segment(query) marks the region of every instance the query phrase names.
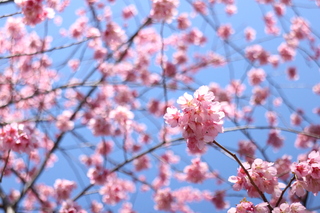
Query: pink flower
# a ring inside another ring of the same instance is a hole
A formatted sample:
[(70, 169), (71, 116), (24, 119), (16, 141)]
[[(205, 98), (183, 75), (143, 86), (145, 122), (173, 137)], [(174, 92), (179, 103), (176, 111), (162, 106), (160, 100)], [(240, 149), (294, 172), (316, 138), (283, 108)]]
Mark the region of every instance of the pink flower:
[(136, 211), (133, 211), (132, 207), (133, 209), (133, 207), (131, 203), (127, 202), (123, 203), (123, 204), (120, 210), (119, 209), (119, 213), (136, 213)]
[(253, 28), (249, 27), (248, 26), (245, 30), (245, 37), (247, 41), (252, 41), (254, 40), (256, 36), (256, 32)]
[(161, 21), (163, 20), (169, 23), (171, 22), (175, 15), (176, 17), (177, 13), (177, 8), (179, 4), (179, 0), (152, 0), (152, 8), (150, 13), (151, 17), (152, 18), (156, 20)]
[[(251, 177), (255, 182), (255, 183), (261, 192), (265, 192), (269, 194), (277, 194), (282, 192), (279, 189), (279, 185), (277, 177), (277, 171), (275, 167), (273, 167), (273, 163), (266, 162), (260, 159), (255, 159), (251, 165), (247, 164), (244, 165)], [(233, 188), (234, 190), (238, 191), (242, 189), (246, 189), (249, 196), (252, 197), (257, 197), (260, 195), (255, 188), (251, 183), (244, 170), (240, 166), (237, 176), (233, 176), (229, 177), (228, 181), (234, 183)]]
[(247, 162), (252, 163), (254, 159), (256, 147), (251, 141), (247, 141), (241, 140), (238, 144), (238, 152), (240, 156), (240, 157), (244, 157)]
[(316, 84), (315, 86), (313, 86), (312, 90), (315, 94), (320, 95), (320, 83)]
[(278, 123), (277, 120), (277, 116), (276, 112), (272, 111), (267, 111), (265, 115), (266, 115), (267, 120), (270, 126), (274, 126)]
[(198, 202), (202, 200), (203, 198), (202, 193), (200, 190), (187, 186), (188, 187), (183, 187), (172, 192), (172, 194), (174, 198), (175, 203), (172, 206), (172, 210), (175, 212), (188, 212), (189, 206), (187, 206), (188, 203), (193, 202)]
[(296, 174), (298, 178), (302, 178), (307, 176), (307, 175), (311, 173), (311, 169), (310, 165), (306, 162), (301, 162), (299, 163), (293, 163), (291, 166), (291, 171), (295, 173), (295, 176)]
[(272, 210), (272, 213), (291, 213), (289, 206), (289, 204), (287, 203), (283, 203), (279, 206), (281, 207), (277, 207)]
[(219, 210), (221, 210), (225, 209), (229, 207), (229, 202), (227, 201), (225, 201), (225, 191), (221, 190), (216, 190), (218, 191), (215, 191), (213, 195), (212, 195), (208, 193), (204, 192), (204, 197), (213, 203), (215, 207)]
[(78, 69), (80, 64), (80, 60), (78, 59), (72, 59), (68, 61), (68, 65), (71, 69), (74, 73), (77, 69)]
[(97, 167), (93, 167), (88, 170), (87, 175), (90, 180), (90, 183), (93, 184), (102, 185), (106, 182), (107, 178), (108, 174), (109, 176), (109, 171), (101, 166), (95, 166)]
[(280, 31), (280, 29), (279, 28), (275, 26), (276, 22), (275, 18), (273, 14), (274, 13), (268, 12), (264, 17), (265, 25), (266, 23), (265, 31), (267, 34), (278, 35)]
[(103, 60), (105, 57), (107, 53), (107, 49), (102, 47), (97, 47), (94, 52), (93, 58), (97, 60)]
[(103, 208), (103, 204), (94, 200), (91, 202), (91, 206), (90, 209), (92, 213), (98, 213), (102, 212)]
[(136, 8), (135, 5), (131, 4), (132, 5), (129, 5), (122, 10), (122, 15), (124, 19), (129, 19), (133, 17), (138, 13)]
[(61, 207), (59, 211), (59, 213), (76, 213), (74, 212), (81, 213), (87, 213), (86, 211), (81, 208), (81, 206), (75, 202), (70, 199), (66, 200), (65, 199), (62, 203)]
[(155, 207), (156, 210), (162, 210), (169, 211), (171, 210), (174, 199), (172, 195), (172, 193), (169, 188), (167, 188), (158, 190), (157, 191), (154, 197), (154, 200), (156, 204)]
[(188, 61), (188, 57), (186, 52), (182, 51), (177, 51), (179, 52), (175, 52), (173, 55), (173, 62), (178, 65), (180, 65), (186, 63)]
[(113, 129), (111, 123), (106, 120), (105, 118), (97, 116), (98, 117), (92, 118), (90, 119), (88, 125), (89, 127), (92, 131), (95, 136), (106, 135), (111, 135), (113, 133)]
[(306, 207), (304, 207), (301, 203), (297, 202), (293, 203), (290, 205), (290, 207), (291, 213), (305, 213), (306, 209)]
[(101, 141), (99, 144), (98, 142), (95, 152), (103, 156), (106, 156), (112, 152), (113, 148), (113, 142), (109, 141)]
[(69, 111), (64, 111), (62, 114), (57, 117), (57, 121), (56, 124), (57, 128), (61, 130), (62, 131), (69, 131), (73, 129), (74, 127), (74, 122), (71, 120), (70, 119), (72, 115), (73, 114)]
[(283, 180), (287, 180), (290, 176), (291, 172), (290, 168), (291, 164), (291, 156), (285, 155), (275, 161), (274, 166), (277, 170), (278, 177)]
[(201, 102), (202, 101), (213, 101), (215, 97), (213, 93), (209, 91), (209, 87), (205, 86), (200, 86), (202, 87), (198, 87), (200, 88), (194, 92), (194, 97), (197, 101)]
[(188, 15), (187, 13), (183, 13), (177, 17), (178, 27), (180, 30), (184, 30), (190, 27), (191, 23), (189, 19), (188, 20)]
[(304, 181), (300, 181), (298, 180), (294, 182), (291, 186), (292, 187), (291, 189), (291, 193), (294, 194), (295, 194), (300, 197), (304, 196), (306, 194), (306, 190), (305, 190), (307, 187), (305, 182)]
[(218, 28), (217, 33), (220, 38), (224, 40), (230, 39), (229, 38), (234, 32), (234, 31), (231, 26), (230, 24), (224, 24), (226, 25), (222, 25)]
[(185, 34), (183, 40), (184, 38), (185, 42), (195, 45), (202, 45), (206, 42), (206, 38), (202, 32), (198, 29), (197, 28), (193, 28), (189, 33)]
[(283, 16), (285, 14), (286, 8), (284, 4), (279, 3), (275, 3), (273, 6), (275, 12), (277, 16)]
[(241, 202), (240, 200), (240, 204), (237, 204), (236, 208), (234, 207), (230, 208), (227, 213), (264, 213), (269, 212), (268, 206), (267, 208), (268, 203), (261, 203), (255, 206), (254, 205), (253, 203), (248, 201), (244, 198)]
[(196, 151), (197, 149), (202, 150), (206, 142), (212, 141), (216, 137), (219, 132), (223, 132), (223, 126), (222, 128), (224, 114), (221, 109), (221, 105), (217, 102), (213, 101), (215, 97), (213, 93), (206, 86), (202, 86), (197, 90), (194, 93), (193, 97), (187, 93), (184, 94), (184, 96), (179, 97), (178, 101), (183, 111), (180, 113), (175, 107), (171, 107), (167, 108), (167, 112), (164, 116), (164, 118), (168, 124), (169, 124), (173, 127), (178, 126), (181, 128), (183, 136), (187, 139), (188, 148)]
[(280, 136), (280, 131), (278, 130), (270, 130), (267, 141), (267, 145), (268, 144), (274, 147), (275, 151), (276, 150), (280, 149), (283, 145), (284, 138)]
[(256, 105), (260, 105), (264, 104), (266, 99), (269, 95), (269, 90), (270, 89), (266, 88), (255, 87), (253, 90), (253, 95), (251, 99), (251, 103)]
[(192, 3), (193, 7), (195, 10), (197, 12), (204, 15), (208, 12), (206, 10), (207, 8), (207, 7), (205, 3), (205, 2), (198, 0), (196, 0), (196, 1)]
[(296, 67), (288, 67), (286, 73), (287, 71), (287, 75), (290, 80), (298, 80), (299, 78), (299, 74), (298, 76)]
[(293, 17), (291, 21), (292, 25), (291, 26), (291, 30), (293, 34), (293, 35), (296, 39), (301, 40), (305, 38), (310, 38), (311, 36), (310, 37), (311, 32), (309, 24), (304, 18), (300, 17)]
[(57, 179), (54, 184), (55, 195), (56, 195), (58, 201), (61, 201), (69, 199), (71, 194), (72, 190), (76, 189), (77, 186), (75, 182), (63, 179)]
[(109, 112), (109, 118), (113, 119), (116, 122), (121, 125), (124, 124), (125, 124), (129, 121), (127, 120), (132, 120), (134, 118), (134, 114), (127, 108), (129, 107), (119, 106), (117, 108)]
[(279, 206), (281, 207), (277, 207), (272, 210), (272, 213), (303, 213), (307, 212), (305, 211), (306, 209), (301, 203), (297, 202), (298, 203), (293, 203), (289, 205), (288, 203), (283, 203)]
[(124, 180), (119, 178), (113, 173), (113, 174), (108, 175), (106, 180), (103, 186), (100, 188), (99, 193), (102, 197), (102, 202), (103, 202), (110, 205), (114, 205), (128, 198), (128, 193), (130, 192), (134, 192), (135, 190), (135, 186), (132, 182), (128, 180)]
[(246, 88), (244, 84), (242, 84), (240, 80), (232, 80), (229, 85), (228, 85), (226, 89), (228, 94), (229, 93), (230, 93), (235, 95), (239, 97), (243, 94), (243, 92), (245, 89)]
[(69, 30), (72, 37), (78, 39), (79, 39), (84, 35), (87, 25), (88, 19), (85, 17), (81, 17), (77, 19), (76, 22), (75, 22), (71, 25)]
[(299, 126), (301, 124), (302, 120), (301, 116), (297, 113), (292, 113), (294, 114), (291, 114), (290, 118), (291, 124), (295, 126)]
[(141, 171), (147, 169), (149, 169), (151, 166), (149, 158), (147, 155), (144, 155), (140, 157), (133, 161), (133, 165), (135, 166), (135, 170), (137, 171)]
[(102, 37), (103, 41), (113, 50), (115, 49), (124, 42), (125, 42), (126, 38), (126, 36), (125, 32), (117, 23), (113, 22), (108, 22), (106, 26), (106, 30), (103, 32)]
[(245, 54), (248, 59), (253, 62), (258, 60), (261, 66), (262, 65), (269, 63), (269, 58), (270, 54), (266, 51), (263, 49), (261, 45), (254, 45), (247, 47), (245, 51)]
[(278, 67), (279, 63), (280, 63), (280, 59), (278, 55), (272, 55), (268, 57), (268, 61), (274, 68)]
[(184, 172), (186, 175), (185, 180), (192, 183), (201, 183), (208, 178), (208, 167), (207, 163), (203, 162), (201, 162), (200, 158), (196, 158), (192, 160), (192, 164), (184, 168)]
[(249, 80), (250, 84), (254, 86), (258, 85), (259, 84), (265, 80), (266, 76), (266, 75), (263, 69), (259, 68), (260, 69), (252, 69), (247, 73)]
[(234, 4), (227, 4), (225, 8), (225, 12), (229, 15), (231, 15), (229, 16), (233, 15), (237, 13), (237, 6)]
[(287, 43), (283, 43), (278, 47), (278, 51), (283, 61), (287, 62), (288, 61), (292, 61), (294, 58), (296, 53), (295, 49), (294, 49), (286, 44)]
[(47, 8), (42, 5), (43, 0), (15, 0), (15, 2), (18, 6), (22, 8), (22, 13), (24, 14), (24, 18), (23, 19), (26, 24), (29, 25), (33, 26), (43, 21), (47, 18), (53, 18), (55, 13), (54, 12), (52, 8)]
[(31, 128), (30, 126), (27, 126), (23, 124), (13, 123), (11, 124), (6, 125), (1, 129), (0, 130), (0, 150), (5, 151), (12, 150), (16, 152), (23, 153), (29, 153), (38, 147), (38, 140), (36, 137), (36, 130)]
[(181, 116), (180, 113), (177, 108), (176, 108), (172, 106), (167, 108), (167, 112), (164, 116), (164, 118), (167, 124), (168, 124), (172, 127), (176, 127), (178, 124), (178, 122)]

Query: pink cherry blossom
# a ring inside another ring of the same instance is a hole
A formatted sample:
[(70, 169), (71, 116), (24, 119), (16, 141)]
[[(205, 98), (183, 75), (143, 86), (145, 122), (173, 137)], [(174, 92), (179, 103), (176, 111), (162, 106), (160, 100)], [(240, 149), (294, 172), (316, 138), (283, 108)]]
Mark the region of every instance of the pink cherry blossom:
[(260, 105), (264, 104), (266, 99), (269, 95), (269, 91), (268, 88), (255, 87), (253, 90), (253, 95), (251, 101), (251, 103), (256, 105)]
[(128, 193), (130, 192), (134, 192), (135, 190), (135, 186), (131, 181), (118, 178), (115, 174), (111, 174), (113, 175), (108, 175), (107, 179), (102, 187), (100, 188), (99, 192), (102, 196), (102, 201), (107, 204), (112, 205), (114, 205), (128, 198)]
[(240, 156), (240, 157), (244, 157), (247, 162), (252, 163), (255, 158), (254, 155), (255, 157), (256, 146), (250, 141), (241, 140), (238, 144), (238, 152)]
[(128, 6), (123, 9), (122, 14), (123, 18), (125, 19), (129, 19), (135, 16), (136, 14), (137, 16), (137, 10), (135, 6), (135, 5), (132, 4)]
[(296, 67), (288, 67), (286, 71), (287, 73), (288, 78), (291, 80), (298, 80), (299, 78), (299, 74), (298, 76)]
[(313, 86), (312, 90), (315, 94), (320, 95), (320, 83), (316, 84), (315, 86)]
[(255, 61), (259, 61), (260, 65), (263, 65), (269, 63), (269, 58), (270, 54), (265, 50), (263, 49), (261, 45), (254, 45), (247, 47), (245, 50), (245, 54), (248, 59), (253, 62)]
[(253, 28), (249, 27), (247, 27), (244, 32), (245, 33), (245, 37), (247, 41), (252, 41), (254, 40), (256, 36), (256, 32)]
[(295, 49), (294, 49), (286, 44), (284, 43), (283, 43), (278, 47), (279, 55), (281, 56), (282, 60), (286, 62), (288, 61), (292, 61), (294, 58), (296, 54), (296, 53)]
[(203, 86), (194, 92), (193, 97), (186, 93), (177, 100), (178, 104), (180, 104), (183, 111), (179, 116), (178, 111), (175, 107), (167, 107), (167, 113), (163, 116), (167, 123), (172, 124), (172, 127), (179, 126), (183, 131), (183, 135), (187, 140), (188, 145), (189, 149), (194, 149), (198, 148), (201, 150), (204, 146), (207, 141), (212, 141), (216, 137), (219, 132), (223, 132), (222, 124), (223, 124), (222, 118), (224, 117), (224, 113), (220, 111), (222, 106), (217, 102), (212, 102), (215, 98), (213, 93), (209, 91), (209, 87)]
[(24, 124), (13, 123), (11, 124), (6, 125), (0, 129), (0, 147), (2, 151), (6, 151), (11, 149), (16, 152), (25, 153), (29, 153), (39, 146), (36, 144), (39, 142), (38, 141), (36, 137), (34, 137), (36, 132), (37, 131), (29, 126), (24, 125)]
[[(275, 167), (273, 167), (273, 163), (266, 162), (260, 159), (255, 159), (251, 165), (251, 169), (247, 169), (252, 179), (255, 180), (255, 183), (261, 192), (265, 192), (271, 194), (276, 194), (280, 193), (277, 175), (277, 171)], [(250, 197), (258, 197), (259, 195), (257, 191), (250, 181), (246, 174), (244, 172), (242, 168), (239, 168), (237, 176), (230, 176), (228, 181), (234, 183), (233, 188), (234, 190), (238, 191), (242, 189), (246, 189)]]
[(155, 195), (154, 199), (156, 203), (155, 208), (157, 210), (163, 210), (170, 211), (172, 207), (173, 199), (172, 193), (169, 188), (166, 188), (158, 190), (157, 191)]
[(237, 12), (237, 6), (234, 4), (227, 4), (225, 8), (225, 12), (230, 16), (236, 14)]
[(73, 129), (74, 127), (74, 122), (70, 120), (70, 119), (72, 115), (73, 114), (69, 111), (64, 111), (62, 114), (57, 117), (57, 121), (56, 124), (57, 128), (61, 130), (62, 131), (68, 131)]
[(267, 141), (267, 144), (271, 145), (275, 150), (279, 150), (283, 145), (284, 137), (283, 138), (280, 134), (280, 131), (278, 130), (270, 130)]
[(218, 190), (213, 193), (215, 194), (212, 194), (208, 192), (204, 192), (204, 198), (212, 202), (218, 210), (222, 210), (228, 208), (229, 208), (230, 205), (229, 205), (228, 201), (225, 201), (225, 191), (221, 190)]
[(201, 162), (199, 158), (196, 158), (192, 160), (192, 164), (184, 168), (184, 173), (186, 174), (185, 179), (187, 181), (193, 183), (201, 183), (206, 179), (208, 178), (208, 166), (205, 162)]
[(247, 76), (248, 75), (249, 80), (250, 84), (255, 86), (258, 85), (265, 80), (266, 76), (266, 75), (264, 71), (265, 70), (258, 68), (260, 69), (252, 69), (248, 72)]
[(15, 0), (15, 2), (18, 6), (22, 8), (22, 12), (24, 15), (24, 22), (28, 25), (34, 26), (35, 25), (43, 21), (47, 18), (51, 18), (50, 19), (54, 17), (54, 12), (52, 8), (50, 8), (44, 7), (43, 2), (43, 0)]
[(283, 16), (285, 14), (286, 8), (284, 4), (279, 3), (275, 3), (273, 6), (275, 12), (277, 16)]
[(179, 4), (179, 0), (152, 0), (152, 9), (150, 13), (151, 17), (156, 20), (160, 21), (165, 20), (163, 21), (171, 22), (173, 18), (177, 15), (177, 8)]
[(194, 2), (193, 3), (193, 7), (195, 10), (195, 11), (204, 15), (207, 13), (207, 7), (205, 3), (206, 2), (200, 1), (202, 0), (198, 0)]
[(231, 26), (230, 24), (224, 24), (226, 25), (222, 25), (218, 28), (217, 33), (220, 38), (224, 40), (230, 39), (229, 38), (234, 32), (234, 31)]
[(179, 29), (184, 30), (190, 27), (191, 25), (191, 23), (189, 19), (188, 20), (188, 15), (187, 13), (183, 13), (181, 14), (177, 17), (178, 27)]
[(61, 201), (69, 199), (71, 194), (72, 190), (76, 189), (77, 186), (75, 182), (63, 179), (57, 179), (54, 184), (55, 195), (57, 199), (57, 200)]

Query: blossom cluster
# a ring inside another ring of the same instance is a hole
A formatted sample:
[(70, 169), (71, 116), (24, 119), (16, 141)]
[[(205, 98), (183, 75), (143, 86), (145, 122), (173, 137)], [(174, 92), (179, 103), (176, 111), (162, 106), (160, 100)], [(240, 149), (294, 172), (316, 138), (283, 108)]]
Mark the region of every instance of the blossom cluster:
[[(255, 213), (263, 213), (270, 212), (268, 208), (268, 203), (266, 202), (255, 205), (251, 202), (246, 200), (247, 199), (243, 199), (237, 206), (230, 209), (229, 209), (227, 213), (242, 213), (246, 212)], [(272, 213), (306, 213), (306, 209), (301, 203), (297, 202), (291, 204), (285, 203), (283, 203), (278, 207), (273, 208)]]
[[(273, 195), (278, 198), (281, 192), (280, 188), (281, 184), (279, 184), (277, 176), (277, 169), (273, 165), (273, 163), (267, 162), (258, 158), (253, 161), (253, 164), (244, 163), (244, 166), (247, 171), (257, 187), (263, 194), (265, 192)], [(240, 167), (238, 170), (237, 176), (231, 176), (228, 180), (233, 183), (234, 183), (233, 188), (234, 190), (238, 191), (242, 189), (245, 189), (250, 197), (259, 197), (259, 193), (256, 188), (251, 182), (244, 169)]]
[(12, 150), (16, 152), (25, 153), (29, 153), (36, 148), (37, 148), (37, 139), (33, 135), (34, 130), (33, 129), (29, 127), (24, 125), (24, 124), (13, 123), (11, 124), (5, 125), (0, 131), (0, 150), (3, 151)]
[(179, 4), (179, 0), (152, 0), (153, 4), (152, 5), (152, 9), (150, 13), (152, 18), (156, 20), (163, 20), (168, 22), (172, 22), (171, 21), (176, 14), (177, 16), (177, 8)]
[(191, 152), (198, 152), (204, 149), (205, 143), (213, 141), (218, 134), (223, 132), (223, 119), (225, 115), (223, 111), (222, 113), (220, 102), (214, 101), (215, 95), (208, 89), (210, 88), (206, 86), (202, 86), (197, 90), (195, 91), (193, 96), (187, 93), (180, 97), (177, 101), (183, 111), (181, 113), (176, 107), (172, 106), (167, 108), (167, 112), (164, 116), (166, 123), (173, 127), (180, 127), (184, 138), (187, 139), (187, 146)]
[(316, 195), (320, 190), (320, 153), (317, 151), (312, 151), (308, 156), (306, 160), (298, 163), (293, 163), (291, 166), (291, 170), (295, 175), (297, 180), (293, 183), (291, 192), (296, 194), (298, 196), (304, 196), (306, 192), (305, 190), (309, 191), (315, 194)]
[(243, 199), (236, 207), (231, 207), (233, 208), (229, 209), (227, 213), (242, 213), (246, 212), (255, 213), (264, 213), (269, 212), (268, 209), (267, 205), (269, 205), (265, 202), (257, 205), (255, 205), (251, 202), (246, 200), (247, 199)]
[(54, 16), (54, 11), (52, 8), (46, 7), (43, 6), (43, 0), (15, 0), (15, 2), (18, 6), (22, 8), (22, 12), (24, 15), (24, 22), (28, 25), (34, 26), (35, 25), (41, 22), (47, 18), (53, 18)]

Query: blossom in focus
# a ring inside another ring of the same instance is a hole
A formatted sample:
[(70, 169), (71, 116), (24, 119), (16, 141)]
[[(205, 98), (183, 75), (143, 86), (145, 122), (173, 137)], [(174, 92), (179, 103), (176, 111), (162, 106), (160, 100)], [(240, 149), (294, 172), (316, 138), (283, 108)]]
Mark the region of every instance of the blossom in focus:
[(166, 123), (173, 127), (179, 126), (182, 131), (182, 134), (185, 139), (187, 139), (187, 145), (190, 150), (202, 150), (204, 147), (206, 142), (212, 142), (218, 134), (223, 132), (223, 119), (225, 115), (221, 108), (220, 102), (214, 101), (215, 95), (208, 89), (210, 88), (206, 86), (202, 86), (197, 90), (195, 91), (193, 96), (187, 93), (182, 96), (178, 98), (177, 102), (182, 110), (181, 113), (176, 107), (172, 106), (167, 108), (167, 112), (164, 116)]

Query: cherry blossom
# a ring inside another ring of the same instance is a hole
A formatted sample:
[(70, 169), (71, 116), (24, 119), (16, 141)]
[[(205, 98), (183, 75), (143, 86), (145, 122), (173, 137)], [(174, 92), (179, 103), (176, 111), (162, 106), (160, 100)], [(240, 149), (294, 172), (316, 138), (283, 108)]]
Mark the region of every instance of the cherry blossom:
[(177, 11), (176, 8), (177, 8), (179, 4), (179, 0), (152, 0), (152, 9), (150, 13), (150, 14), (153, 19), (161, 21), (162, 20), (169, 22), (171, 22), (173, 18), (177, 15)]
[(169, 124), (173, 127), (178, 126), (183, 130), (183, 135), (187, 140), (187, 144), (190, 149), (197, 149), (195, 148), (203, 149), (205, 145), (205, 142), (209, 142), (213, 140), (219, 132), (223, 132), (223, 126), (222, 128), (224, 114), (221, 110), (221, 105), (217, 102), (212, 102), (214, 99), (214, 94), (210, 92), (208, 87), (203, 86), (194, 92), (193, 97), (187, 93), (180, 97), (177, 102), (181, 107), (183, 111), (179, 117), (178, 110), (174, 107), (167, 108), (167, 112), (164, 116), (164, 118), (168, 124)]

